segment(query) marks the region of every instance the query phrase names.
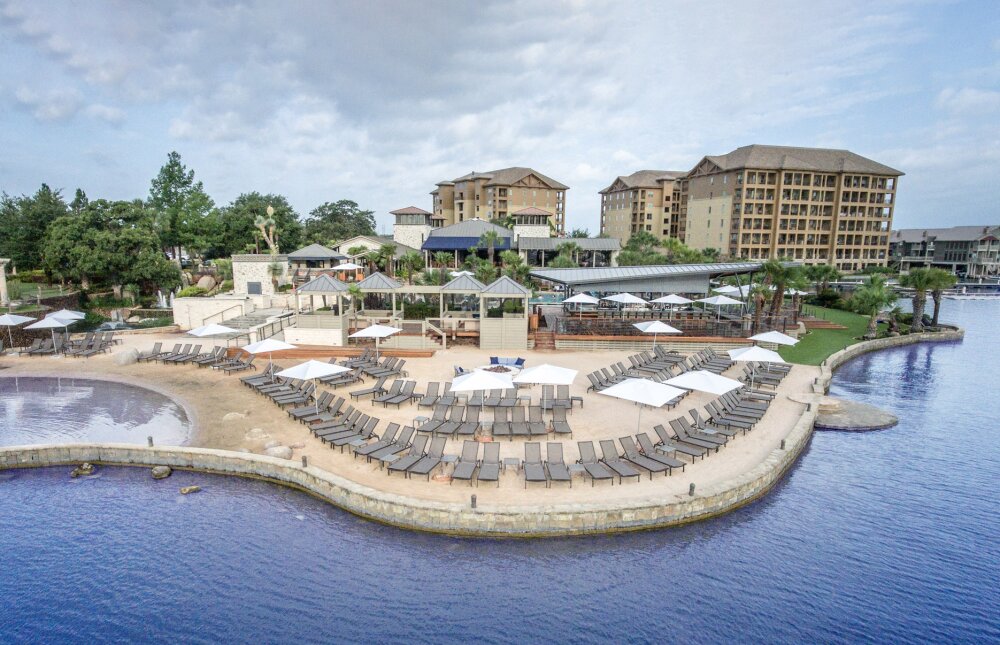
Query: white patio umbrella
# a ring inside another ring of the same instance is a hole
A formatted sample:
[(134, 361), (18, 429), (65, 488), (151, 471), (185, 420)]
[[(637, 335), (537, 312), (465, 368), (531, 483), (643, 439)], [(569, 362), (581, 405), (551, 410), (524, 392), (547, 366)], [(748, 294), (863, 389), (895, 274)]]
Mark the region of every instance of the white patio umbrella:
[(272, 358), (271, 354), (276, 351), (280, 351), (297, 348), (297, 346), (272, 338), (267, 339), (247, 345), (242, 348), (245, 351), (254, 355), (259, 354), (268, 353), (269, 367), (272, 365)]
[(693, 370), (667, 380), (664, 383), (686, 389), (706, 392), (716, 395), (724, 394), (732, 390), (742, 388), (743, 382), (703, 370)]
[[(515, 387), (509, 373), (498, 373), (481, 370), (478, 370), (453, 378), (451, 392), (465, 392), (481, 390), (501, 389), (505, 390)], [(484, 395), (483, 408), (485, 407), (485, 397)]]
[(581, 293), (561, 301), (562, 304), (599, 304), (599, 299), (589, 295)]
[(472, 276), (476, 275), (473, 272), (465, 270), (460, 270), (456, 271), (452, 271), (448, 273), (452, 277), (468, 276)]
[(748, 338), (752, 340), (760, 342), (765, 342), (782, 345), (789, 345), (789, 346), (797, 344), (799, 340), (778, 331), (770, 331), (757, 334)]
[[(351, 371), (349, 368), (331, 363), (313, 360), (309, 360), (305, 362), (279, 372), (275, 375), (286, 378), (304, 380), (310, 380), (317, 379), (345, 372)], [(319, 413), (319, 404), (318, 397), (314, 397), (316, 414)]]
[(673, 386), (655, 382), (647, 379), (628, 379), (598, 392), (601, 394), (635, 402), (640, 404), (639, 413), (637, 419), (637, 431), (640, 429), (642, 406), (647, 405), (654, 407), (660, 407), (670, 401), (684, 393), (684, 391)]
[[(732, 349), (727, 352), (732, 360), (743, 362), (763, 362), (769, 364), (771, 363), (788, 364), (778, 353), (759, 346), (751, 346), (751, 347)], [(754, 372), (752, 369), (751, 374), (751, 388), (753, 387), (754, 381)]]
[(725, 285), (712, 289), (717, 293), (722, 294), (726, 294), (741, 293), (741, 288), (731, 285)]
[(189, 330), (186, 334), (197, 337), (205, 337), (224, 334), (237, 333), (238, 330), (222, 325), (213, 323), (208, 325), (202, 326)]
[(601, 298), (602, 300), (606, 300), (622, 304), (640, 304), (644, 305), (648, 302), (630, 293), (621, 293)]
[(21, 325), (21, 324), (35, 320), (35, 318), (31, 317), (22, 316), (14, 314), (5, 314), (0, 317), (0, 326), (6, 326), (8, 329), (8, 335), (10, 343), (10, 347), (13, 347), (13, 343), (11, 327)]
[(672, 313), (675, 305), (683, 305), (692, 303), (694, 301), (685, 297), (675, 294), (667, 294), (669, 295), (652, 300), (651, 303), (658, 304), (666, 304), (670, 305), (669, 310), (668, 319), (672, 317)]
[(52, 334), (53, 346), (55, 346), (55, 336), (54, 331), (56, 328), (60, 328), (64, 329), (70, 325), (78, 321), (76, 320), (67, 320), (61, 319), (51, 316), (50, 316), (25, 327), (25, 329), (50, 329)]
[(348, 262), (336, 266), (332, 268), (336, 270), (350, 271), (354, 271), (365, 268), (352, 262)]
[(402, 331), (402, 329), (389, 326), (375, 324), (360, 330), (350, 335), (350, 338), (375, 338), (376, 360), (379, 358), (379, 339), (393, 335)]
[[(527, 368), (512, 379), (514, 383), (536, 384), (547, 385), (568, 385), (572, 384), (577, 375), (578, 371), (573, 369), (547, 364), (544, 364)], [(544, 410), (544, 398), (542, 402)]]
[(58, 311), (46, 314), (46, 318), (53, 317), (64, 320), (83, 320), (86, 316), (83, 312), (65, 309), (62, 309)]
[(742, 301), (734, 299), (724, 295), (720, 295), (699, 299), (696, 301), (699, 302), (714, 306), (717, 310), (717, 320), (721, 318), (721, 307), (731, 305), (743, 305)]
[(659, 333), (670, 334), (682, 334), (682, 331), (664, 323), (661, 321), (644, 321), (646, 322), (635, 323), (632, 325), (636, 328), (645, 333), (652, 333), (654, 336), (653, 346), (656, 347), (656, 338)]

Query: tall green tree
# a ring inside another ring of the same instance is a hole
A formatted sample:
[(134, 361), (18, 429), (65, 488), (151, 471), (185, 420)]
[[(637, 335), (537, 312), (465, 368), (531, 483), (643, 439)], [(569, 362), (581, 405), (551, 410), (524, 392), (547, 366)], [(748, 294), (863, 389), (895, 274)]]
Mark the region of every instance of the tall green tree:
[(194, 170), (190, 170), (182, 163), (180, 153), (173, 151), (168, 154), (168, 159), (151, 182), (147, 205), (153, 211), (162, 247), (172, 253), (176, 261), (180, 262), (181, 248), (199, 254), (210, 244), (205, 238), (204, 221), (214, 207), (214, 202), (205, 191), (201, 181), (196, 181)]
[(260, 233), (255, 224), (258, 217), (267, 216), (267, 209), (269, 205), (273, 207), (274, 213), (271, 217), (275, 225), (276, 244), (291, 252), (302, 245), (302, 225), (296, 212), (283, 195), (252, 192), (242, 194), (230, 203), (218, 210), (218, 225), (219, 233), (218, 242), (211, 247), (211, 257), (226, 257), (235, 253), (245, 253), (248, 246), (259, 247)]
[(761, 267), (767, 282), (773, 289), (769, 314), (774, 317), (779, 313), (784, 300), (786, 290), (793, 284), (798, 284), (801, 273), (800, 267), (786, 265), (782, 259), (772, 259), (765, 262)]
[(899, 284), (904, 287), (914, 289), (914, 294), (912, 299), (913, 319), (911, 326), (911, 332), (923, 332), (923, 316), (925, 309), (927, 293), (935, 287), (935, 278), (930, 269), (913, 269), (907, 274), (900, 277)]
[(840, 272), (832, 265), (828, 264), (813, 264), (805, 267), (804, 271), (806, 276), (814, 286), (817, 295), (830, 288), (830, 283), (839, 280), (841, 276)]
[(930, 289), (933, 303), (932, 326), (936, 327), (939, 323), (939, 315), (944, 291), (953, 287), (957, 284), (957, 277), (950, 272), (939, 268), (930, 268), (931, 282)]
[(525, 285), (529, 282), (530, 269), (524, 260), (517, 251), (511, 250), (505, 250), (500, 253), (503, 274), (509, 277), (519, 284)]
[(876, 337), (878, 320), (880, 314), (884, 309), (892, 307), (895, 303), (897, 298), (894, 292), (887, 285), (883, 276), (877, 274), (872, 276), (869, 282), (855, 291), (851, 299), (852, 308), (858, 313), (869, 317), (869, 321), (865, 339), (872, 339)]
[(412, 285), (414, 275), (420, 271), (424, 266), (424, 260), (422, 254), (416, 251), (409, 251), (401, 256), (400, 261), (400, 271), (403, 277), (407, 280), (408, 284)]
[(376, 231), (375, 224), (374, 211), (361, 209), (357, 203), (351, 200), (342, 199), (335, 202), (327, 202), (313, 209), (305, 220), (304, 225), (304, 238), (309, 243), (329, 244), (334, 240), (344, 240), (360, 235), (374, 235)]
[(79, 280), (85, 289), (92, 280), (102, 280), (110, 284), (117, 298), (121, 298), (124, 284), (138, 284), (144, 286), (147, 292), (159, 287), (172, 288), (180, 285), (180, 272), (176, 265), (167, 260), (161, 251), (156, 234), (155, 214), (140, 201), (115, 201), (97, 200), (90, 203), (78, 214), (65, 215), (53, 222), (42, 246), (47, 269), (58, 275)]
[(487, 249), (488, 257), (490, 263), (493, 264), (496, 247), (500, 245), (502, 238), (496, 230), (490, 229), (482, 234), (479, 239), (479, 247)]
[(16, 198), (3, 194), (0, 198), (0, 256), (11, 258), (15, 267), (22, 269), (34, 269), (42, 266), (41, 242), (51, 224), (68, 212), (67, 206), (58, 190), (53, 190), (44, 183), (34, 195)]
[(589, 238), (589, 230), (586, 228), (573, 228), (567, 237), (571, 238)]
[(89, 200), (85, 192), (81, 188), (77, 188), (74, 195), (74, 198), (69, 205), (69, 209), (74, 213), (78, 213), (85, 209), (89, 203)]

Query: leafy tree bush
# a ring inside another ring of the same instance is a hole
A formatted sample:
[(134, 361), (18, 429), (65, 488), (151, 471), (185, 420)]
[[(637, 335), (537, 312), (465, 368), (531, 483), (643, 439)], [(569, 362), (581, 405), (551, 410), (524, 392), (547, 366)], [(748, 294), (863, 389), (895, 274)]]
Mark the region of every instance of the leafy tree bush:
[(322, 244), (329, 244), (334, 240), (344, 240), (360, 235), (374, 235), (376, 231), (375, 224), (374, 211), (361, 209), (357, 203), (351, 200), (344, 199), (333, 202), (327, 202), (313, 209), (309, 214), (304, 223), (304, 237), (306, 241)]
[(202, 296), (207, 293), (207, 290), (200, 287), (195, 286), (192, 286), (182, 289), (178, 292), (176, 297), (198, 297)]

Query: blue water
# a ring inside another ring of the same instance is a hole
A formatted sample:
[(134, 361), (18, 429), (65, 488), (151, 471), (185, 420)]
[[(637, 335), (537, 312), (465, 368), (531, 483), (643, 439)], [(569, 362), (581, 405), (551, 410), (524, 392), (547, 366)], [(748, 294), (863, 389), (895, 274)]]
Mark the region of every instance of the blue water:
[(148, 436), (153, 438), (156, 445), (183, 445), (190, 436), (190, 423), (183, 408), (170, 398), (154, 391), (116, 382), (73, 378), (12, 377), (0, 379), (0, 446), (71, 443), (119, 443), (146, 444)]
[[(1000, 380), (995, 369), (997, 344), (990, 336), (1000, 315), (1000, 302), (946, 302), (946, 318), (968, 327), (965, 343), (909, 347), (862, 357), (838, 371), (834, 391), (896, 411), (901, 425), (875, 434), (819, 433), (789, 476), (767, 498), (721, 518), (676, 529), (603, 537), (518, 541), (460, 539), (406, 532), (358, 519), (305, 495), (261, 482), (185, 473), (154, 483), (145, 469), (103, 469), (96, 478), (70, 481), (65, 468), (0, 472), (0, 640), (7, 642), (162, 641), (199, 642), (541, 642), (944, 642), (1000, 641), (1000, 522), (998, 516)], [(202, 493), (180, 497), (177, 488), (193, 482), (205, 487)]]

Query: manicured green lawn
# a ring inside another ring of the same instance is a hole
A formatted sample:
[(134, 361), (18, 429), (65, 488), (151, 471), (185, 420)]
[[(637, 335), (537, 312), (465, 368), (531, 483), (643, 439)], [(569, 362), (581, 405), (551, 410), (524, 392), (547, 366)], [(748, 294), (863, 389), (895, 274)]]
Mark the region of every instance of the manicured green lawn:
[(782, 347), (779, 352), (784, 359), (792, 363), (811, 365), (818, 365), (829, 356), (850, 345), (857, 343), (867, 330), (868, 318), (854, 313), (840, 310), (808, 306), (804, 312), (844, 326), (848, 329), (815, 329), (804, 335), (796, 346)]

